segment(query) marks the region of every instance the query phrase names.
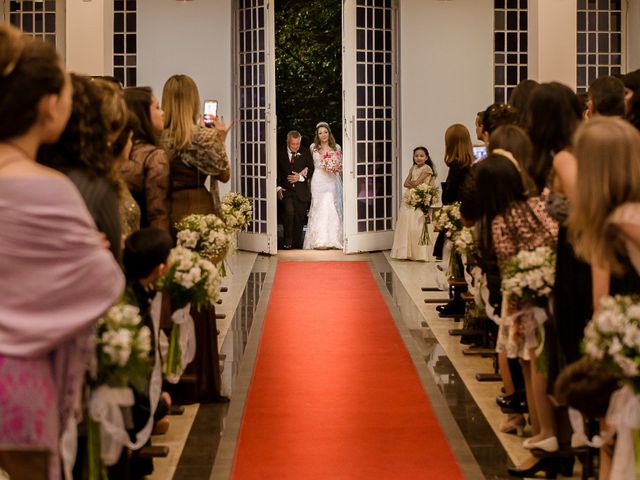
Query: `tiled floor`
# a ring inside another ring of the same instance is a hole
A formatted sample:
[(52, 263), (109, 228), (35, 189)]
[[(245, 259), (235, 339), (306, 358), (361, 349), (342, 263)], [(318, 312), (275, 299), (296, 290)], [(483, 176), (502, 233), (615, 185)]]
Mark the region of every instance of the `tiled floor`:
[(504, 417), (495, 404), (495, 398), (500, 392), (498, 382), (480, 383), (475, 378), (476, 372), (492, 372), (491, 359), (463, 356), (459, 338), (449, 336), (448, 330), (456, 326), (453, 321), (440, 319), (435, 310), (436, 303), (424, 303), (424, 298), (441, 299), (446, 298), (445, 292), (437, 291), (422, 292), (421, 287), (435, 287), (434, 263), (403, 262), (389, 259), (388, 253), (345, 255), (338, 251), (305, 251), (293, 250), (279, 253), (277, 257), (267, 257), (241, 252), (234, 256), (231, 265), (233, 275), (224, 281), (230, 287), (219, 310), (228, 314), (219, 338), (221, 355), (224, 360), (223, 377), (224, 392), (233, 399), (230, 405), (203, 405), (189, 408), (183, 417), (171, 417), (171, 428), (168, 434), (158, 439), (159, 444), (171, 444), (171, 456), (158, 462), (152, 480), (213, 478), (217, 480), (229, 478), (235, 445), (257, 349), (265, 311), (278, 261), (368, 261), (403, 337), (440, 421), (455, 451), (467, 478), (508, 478), (505, 473), (507, 465), (520, 463), (529, 456), (521, 444), (522, 438), (500, 433), (497, 428)]

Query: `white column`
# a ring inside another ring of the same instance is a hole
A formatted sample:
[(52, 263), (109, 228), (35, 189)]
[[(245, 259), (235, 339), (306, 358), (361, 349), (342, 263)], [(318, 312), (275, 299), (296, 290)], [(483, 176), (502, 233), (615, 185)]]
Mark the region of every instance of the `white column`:
[(626, 39), (625, 43), (626, 61), (626, 68), (623, 64), (622, 72), (630, 72), (640, 68), (640, 2), (630, 0), (626, 0), (626, 11), (624, 28), (626, 29)]
[(577, 67), (576, 52), (577, 17), (576, 19), (577, 5), (576, 0), (530, 0), (529, 27), (529, 77), (541, 82), (559, 81), (574, 89), (576, 88), (576, 71)]
[(67, 0), (66, 5), (66, 61), (67, 69), (77, 73), (91, 75), (112, 75), (113, 41), (113, 0)]

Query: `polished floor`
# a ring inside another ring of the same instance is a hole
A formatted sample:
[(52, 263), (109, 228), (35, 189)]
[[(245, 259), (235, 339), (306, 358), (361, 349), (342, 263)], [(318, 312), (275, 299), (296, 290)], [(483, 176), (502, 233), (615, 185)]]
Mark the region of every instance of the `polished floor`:
[(170, 445), (171, 453), (167, 459), (156, 460), (153, 480), (176, 479), (229, 479), (245, 400), (256, 356), (260, 334), (277, 262), (292, 261), (364, 260), (368, 262), (416, 367), (429, 398), (467, 479), (496, 479), (509, 478), (506, 474), (507, 466), (520, 463), (529, 456), (518, 436), (499, 433), (498, 426), (504, 417), (494, 403), (500, 388), (499, 382), (477, 382), (475, 373), (493, 371), (491, 359), (463, 356), (459, 338), (450, 336), (448, 330), (457, 326), (453, 321), (440, 319), (434, 310), (438, 299), (446, 299), (446, 293), (435, 289), (435, 264), (391, 260), (386, 253), (345, 255), (337, 251), (297, 251), (293, 250), (271, 258), (239, 251), (230, 261), (232, 273), (223, 283), (228, 289), (219, 310), (228, 316), (220, 324), (219, 344), (223, 369), (223, 389), (232, 399), (231, 404), (204, 404), (189, 407), (183, 416), (171, 417), (171, 427), (169, 433), (155, 439), (156, 444)]

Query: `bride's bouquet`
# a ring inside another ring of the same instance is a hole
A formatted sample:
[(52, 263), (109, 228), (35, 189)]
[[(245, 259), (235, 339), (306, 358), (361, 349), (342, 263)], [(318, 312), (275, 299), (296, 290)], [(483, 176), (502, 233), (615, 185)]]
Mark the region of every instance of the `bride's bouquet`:
[(455, 234), (452, 240), (455, 247), (456, 251), (462, 255), (464, 255), (468, 258), (476, 254), (477, 252), (477, 248), (474, 236), (474, 228), (464, 227)]
[(222, 219), (226, 225), (229, 233), (233, 233), (241, 230), (251, 221), (253, 213), (252, 205), (249, 199), (238, 193), (230, 192), (224, 196), (221, 205), (221, 215)]
[[(90, 363), (87, 381), (88, 390), (87, 453), (88, 479), (93, 480), (106, 478), (106, 465), (112, 465), (118, 460), (122, 447), (129, 442), (129, 435), (125, 429), (120, 406), (132, 406), (134, 399), (131, 386), (141, 391), (145, 390), (152, 368), (150, 354), (152, 346), (152, 334), (150, 328), (143, 324), (138, 307), (125, 304), (119, 304), (112, 307), (98, 322), (92, 341), (95, 353), (94, 361)], [(148, 437), (136, 442), (145, 443)]]
[(342, 171), (342, 155), (340, 150), (336, 150), (323, 153), (321, 151), (319, 156), (321, 156), (319, 164), (322, 169), (328, 172), (336, 174)]
[(423, 230), (419, 242), (420, 245), (426, 245), (430, 244), (430, 239), (428, 231), (428, 226), (431, 222), (430, 215), (430, 209), (439, 199), (440, 191), (438, 187), (426, 184), (421, 184), (416, 187), (407, 191), (404, 198), (405, 204), (417, 210), (421, 210), (425, 217), (423, 226)]
[(165, 373), (169, 381), (173, 383), (177, 382), (188, 363), (192, 361), (195, 354), (195, 333), (192, 319), (189, 312), (192, 305), (199, 309), (208, 305), (214, 305), (218, 297), (218, 289), (220, 281), (220, 276), (217, 268), (209, 261), (205, 259), (195, 252), (183, 247), (179, 246), (171, 250), (167, 263), (167, 271), (157, 282), (157, 288), (169, 296), (171, 304), (173, 322), (169, 344), (169, 348), (165, 360)]

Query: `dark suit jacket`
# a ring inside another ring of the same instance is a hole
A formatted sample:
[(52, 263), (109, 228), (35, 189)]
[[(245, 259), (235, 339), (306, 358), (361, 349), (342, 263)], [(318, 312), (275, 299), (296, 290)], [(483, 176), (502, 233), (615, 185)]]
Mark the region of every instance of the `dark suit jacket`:
[[(310, 153), (308, 149), (301, 147), (297, 154), (293, 163), (289, 159), (288, 148), (285, 147), (278, 155), (278, 172), (277, 185), (281, 187), (285, 190), (295, 194), (300, 201), (307, 202), (311, 200), (310, 183), (314, 169), (313, 161)], [(298, 172), (302, 171), (306, 167), (308, 171), (305, 182), (299, 182), (292, 184), (287, 181), (287, 177), (293, 171)]]

